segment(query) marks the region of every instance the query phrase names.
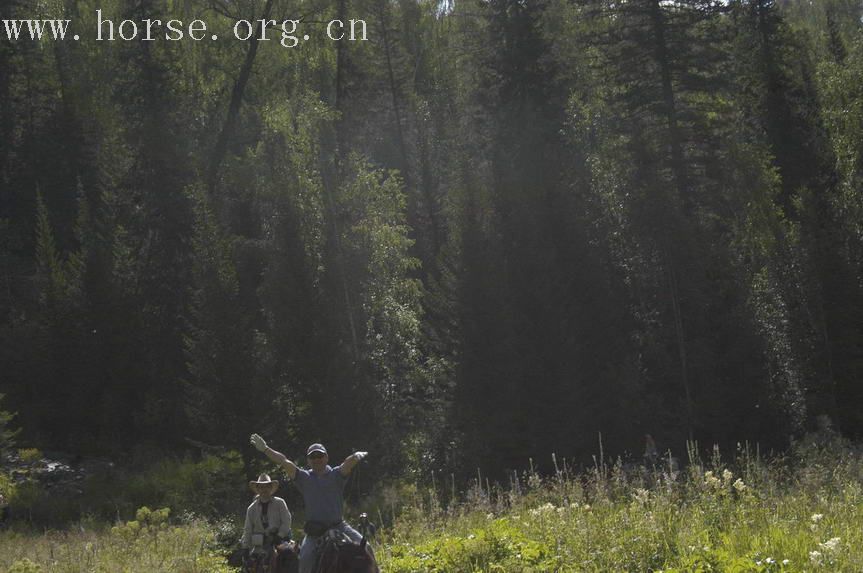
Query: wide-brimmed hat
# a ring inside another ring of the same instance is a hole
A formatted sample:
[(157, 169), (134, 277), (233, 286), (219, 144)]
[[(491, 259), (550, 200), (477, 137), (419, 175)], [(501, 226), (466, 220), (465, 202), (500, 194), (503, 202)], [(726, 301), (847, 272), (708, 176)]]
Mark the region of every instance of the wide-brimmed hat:
[(311, 444), (307, 450), (307, 456), (310, 456), (312, 453), (317, 452), (324, 453), (322, 454), (327, 455), (327, 451), (323, 445), (319, 443)]
[(256, 486), (262, 486), (267, 485), (271, 486), (271, 487), (274, 492), (280, 485), (278, 480), (272, 480), (269, 475), (264, 473), (259, 475), (257, 481), (249, 481), (249, 487), (254, 491), (256, 491)]

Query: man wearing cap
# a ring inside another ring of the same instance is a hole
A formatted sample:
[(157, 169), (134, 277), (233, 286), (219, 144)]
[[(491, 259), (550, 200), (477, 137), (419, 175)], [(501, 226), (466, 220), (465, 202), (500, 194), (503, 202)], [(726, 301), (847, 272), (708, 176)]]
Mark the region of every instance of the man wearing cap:
[(367, 452), (356, 452), (345, 459), (342, 464), (334, 468), (328, 465), (328, 455), (324, 446), (319, 443), (311, 444), (307, 450), (307, 459), (311, 470), (299, 468), (281, 453), (269, 448), (261, 436), (254, 433), (251, 437), (251, 443), (271, 460), (281, 466), (303, 495), (306, 514), (305, 536), (300, 549), (300, 573), (311, 573), (315, 563), (317, 546), (321, 535), (329, 529), (336, 529), (342, 532), (353, 542), (360, 543), (363, 537), (343, 520), (343, 491), (349, 475), (358, 462), (367, 456)]
[[(273, 496), (279, 485), (278, 480), (271, 480), (267, 474), (261, 474), (256, 481), (249, 482), (250, 489), (257, 495), (247, 509), (243, 535), (241, 541), (242, 547), (248, 552), (255, 547), (265, 547), (271, 544), (278, 549), (281, 559), (283, 554), (290, 550), (291, 527), (292, 517), (283, 498)], [(265, 538), (270, 535), (269, 541)]]

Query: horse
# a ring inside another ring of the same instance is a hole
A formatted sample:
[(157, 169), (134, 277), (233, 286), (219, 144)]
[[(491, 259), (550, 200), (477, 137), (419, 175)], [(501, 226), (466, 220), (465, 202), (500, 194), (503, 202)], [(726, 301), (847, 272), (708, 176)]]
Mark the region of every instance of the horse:
[(331, 529), (324, 538), (315, 573), (381, 573), (370, 547), (364, 536), (359, 544), (353, 542), (345, 536)]

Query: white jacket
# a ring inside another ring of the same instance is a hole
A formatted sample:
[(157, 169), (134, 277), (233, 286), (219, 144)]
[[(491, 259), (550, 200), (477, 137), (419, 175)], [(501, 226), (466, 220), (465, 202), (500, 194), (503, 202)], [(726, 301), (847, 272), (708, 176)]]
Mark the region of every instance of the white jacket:
[(268, 527), (266, 531), (263, 526), (260, 500), (257, 496), (247, 509), (243, 534), (241, 543), (244, 548), (252, 547), (252, 534), (263, 534), (277, 530), (279, 536), (283, 538), (289, 538), (291, 534), (292, 517), (283, 498), (273, 497), (268, 503), (267, 511)]

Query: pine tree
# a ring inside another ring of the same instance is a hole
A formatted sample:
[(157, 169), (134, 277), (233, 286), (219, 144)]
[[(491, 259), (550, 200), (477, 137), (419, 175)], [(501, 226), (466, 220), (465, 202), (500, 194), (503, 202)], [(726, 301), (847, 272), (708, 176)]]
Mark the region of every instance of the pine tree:
[[(0, 462), (14, 449), (17, 435), (20, 433), (20, 429), (12, 429), (12, 422), (16, 415), (4, 410), (0, 410)], [(0, 404), (6, 395), (0, 393)]]
[(202, 442), (245, 452), (247, 473), (251, 474), (247, 437), (255, 431), (264, 431), (262, 425), (267, 419), (273, 399), (272, 389), (261, 374), (266, 361), (261, 351), (268, 345), (265, 335), (252, 329), (252, 317), (247, 315), (239, 297), (239, 285), (235, 261), (235, 241), (222, 230), (209, 204), (208, 196), (202, 190), (191, 190), (192, 199), (195, 203), (195, 231), (193, 237), (194, 268), (194, 289), (191, 315), (184, 340), (189, 376), (185, 383), (186, 397), (185, 407), (193, 429)]

